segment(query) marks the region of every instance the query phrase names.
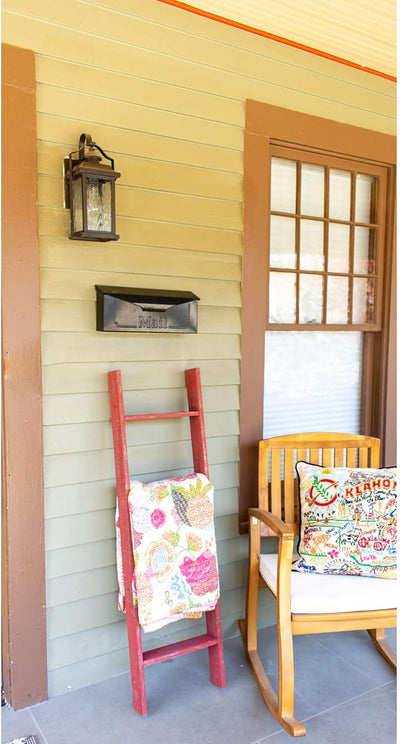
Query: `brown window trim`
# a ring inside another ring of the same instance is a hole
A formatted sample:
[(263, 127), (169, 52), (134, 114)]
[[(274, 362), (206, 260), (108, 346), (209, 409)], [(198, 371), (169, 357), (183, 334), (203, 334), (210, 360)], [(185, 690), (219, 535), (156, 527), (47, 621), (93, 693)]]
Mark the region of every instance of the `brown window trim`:
[(396, 137), (249, 100), (246, 104), (244, 155), (244, 236), (242, 304), (241, 384), (240, 395), (240, 464), (239, 529), (241, 533), (248, 531), (248, 507), (257, 504), (257, 480), (258, 442), (263, 436), (264, 341), (267, 324), (267, 282), (269, 227), (267, 216), (270, 197), (269, 172), (271, 146), (302, 147), (310, 151), (339, 154), (345, 158), (370, 161), (387, 169), (389, 200), (386, 220), (385, 289), (383, 293), (382, 333), (366, 333), (365, 353), (367, 358), (366, 373), (363, 383), (363, 433), (378, 436), (382, 439), (384, 463), (395, 456), (395, 420), (391, 412), (395, 406), (395, 352), (393, 343), (395, 312), (393, 278), (394, 252), (393, 248), (394, 198)]

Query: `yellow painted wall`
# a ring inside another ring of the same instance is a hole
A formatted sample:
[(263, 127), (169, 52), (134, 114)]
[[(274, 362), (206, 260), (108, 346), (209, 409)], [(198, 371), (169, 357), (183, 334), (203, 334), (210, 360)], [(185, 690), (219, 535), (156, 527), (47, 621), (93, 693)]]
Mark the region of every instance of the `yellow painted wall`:
[[(216, 487), (216, 522), (222, 589), (221, 605), (225, 635), (233, 635), (243, 611), (247, 538), (237, 532), (238, 395), (240, 360), (243, 140), (246, 98), (250, 98), (394, 135), (396, 128), (395, 85), (385, 80), (195, 16), (151, 0), (62, 0), (4, 0), (2, 29), (4, 42), (36, 51), (38, 162), (44, 416), (49, 689), (51, 695), (128, 669), (125, 624), (117, 611), (113, 513), (115, 497), (106, 371), (121, 367), (128, 406), (138, 412), (179, 409), (184, 404), (183, 371), (190, 366), (201, 366), (211, 477)], [(117, 243), (82, 243), (68, 240), (68, 213), (63, 207), (62, 158), (77, 148), (80, 132), (87, 132), (112, 156), (122, 176), (117, 182), (117, 230), (121, 237)], [(190, 290), (200, 297), (198, 335), (101, 334), (95, 331), (95, 284)], [(132, 472), (145, 480), (191, 467), (185, 422), (136, 426), (129, 434)], [(188, 635), (192, 624), (173, 624), (146, 640), (146, 645)], [(267, 599), (261, 616), (265, 623), (273, 622), (272, 606)]]

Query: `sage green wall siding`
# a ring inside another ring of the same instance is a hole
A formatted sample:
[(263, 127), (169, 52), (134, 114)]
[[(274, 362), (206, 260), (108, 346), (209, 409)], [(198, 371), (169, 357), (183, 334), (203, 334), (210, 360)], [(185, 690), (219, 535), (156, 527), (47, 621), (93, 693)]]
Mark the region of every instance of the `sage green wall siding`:
[[(108, 369), (122, 369), (127, 405), (133, 411), (172, 410), (184, 406), (183, 371), (192, 365), (201, 367), (211, 476), (216, 488), (216, 522), (222, 591), (221, 606), (225, 636), (237, 633), (237, 618), (243, 614), (247, 541), (237, 530), (238, 397), (240, 355), (243, 141), (246, 98), (254, 99), (394, 135), (396, 128), (395, 85), (387, 81), (238, 30), (209, 21), (152, 0), (62, 0), (5, 0), (3, 4), (3, 41), (35, 50), (37, 78), (38, 162), (44, 414), (49, 695), (128, 669), (125, 624), (117, 610), (114, 531), (114, 470), (106, 379)], [(121, 176), (117, 183), (118, 242), (101, 244), (68, 241), (68, 213), (63, 207), (62, 158), (77, 147), (81, 132), (88, 132), (114, 159)], [(95, 331), (95, 284), (191, 290), (200, 297), (198, 335), (101, 334)], [(129, 435), (132, 470), (138, 478), (149, 479), (191, 468), (186, 422), (132, 425)], [(173, 624), (144, 639), (147, 646), (191, 634), (194, 623)], [(260, 618), (266, 624), (274, 621), (273, 605), (266, 597)]]

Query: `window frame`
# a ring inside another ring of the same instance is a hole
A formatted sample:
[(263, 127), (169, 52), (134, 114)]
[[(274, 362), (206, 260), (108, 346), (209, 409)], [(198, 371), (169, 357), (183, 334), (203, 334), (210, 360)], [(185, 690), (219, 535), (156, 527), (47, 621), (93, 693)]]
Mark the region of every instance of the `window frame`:
[[(377, 199), (377, 219), (375, 223), (359, 223), (354, 218), (347, 221), (334, 219), (324, 216), (318, 217), (309, 217), (296, 212), (292, 214), (273, 211), (267, 204), (267, 215), (288, 216), (301, 224), (302, 220), (315, 221), (324, 225), (324, 230), (328, 224), (349, 224), (349, 234), (359, 226), (370, 227), (376, 231), (376, 254), (377, 258), (375, 273), (362, 275), (355, 272), (331, 272), (326, 264), (322, 270), (307, 270), (300, 267), (290, 269), (284, 269), (277, 267), (271, 267), (271, 271), (277, 273), (288, 273), (302, 275), (315, 275), (323, 277), (325, 282), (328, 276), (339, 275), (354, 279), (358, 277), (367, 279), (371, 277), (375, 282), (374, 320), (370, 322), (360, 323), (334, 323), (322, 322), (318, 323), (284, 322), (270, 322), (267, 316), (267, 330), (350, 330), (373, 331), (381, 330), (382, 320), (381, 313), (382, 309), (383, 261), (386, 230), (386, 214), (383, 208), (387, 199), (387, 171), (385, 167), (371, 162), (364, 162), (337, 154), (314, 153), (305, 149), (295, 149), (288, 147), (277, 146), (271, 143), (270, 148), (270, 157), (296, 161), (302, 164), (323, 165), (324, 168), (353, 171), (353, 176), (360, 174), (372, 175), (376, 177), (378, 185), (379, 195)], [(350, 236), (349, 255), (354, 249), (353, 241)], [(267, 282), (267, 314), (269, 303), (269, 288)], [(270, 269), (269, 262), (269, 251), (267, 251), (267, 273)], [(295, 241), (298, 252), (300, 239), (298, 234)], [(326, 296), (324, 296), (323, 311), (326, 311)], [(324, 248), (327, 237), (324, 233)], [(349, 300), (351, 301), (352, 295), (350, 289)], [(296, 306), (299, 298), (296, 297)], [(270, 173), (268, 168), (268, 178)]]
[[(382, 460), (386, 465), (389, 457), (395, 457), (395, 417), (392, 412), (395, 408), (395, 346), (393, 342), (395, 333), (394, 230), (395, 211), (394, 207), (396, 140), (393, 136), (249, 100), (246, 104), (244, 147), (244, 226), (243, 253), (240, 413), (239, 516), (239, 531), (244, 534), (248, 527), (248, 508), (257, 504), (258, 476), (258, 443), (263, 434), (264, 356), (265, 331), (282, 330), (282, 324), (268, 324), (267, 281), (268, 266), (270, 183), (270, 158), (277, 149), (305, 150), (316, 154), (374, 165), (384, 169), (387, 175), (387, 198), (382, 281), (380, 316), (381, 326), (378, 332), (366, 327), (364, 336), (361, 433), (379, 436), (382, 441)], [(322, 325), (302, 327), (308, 330), (323, 330)], [(292, 330), (301, 326), (289, 325)]]

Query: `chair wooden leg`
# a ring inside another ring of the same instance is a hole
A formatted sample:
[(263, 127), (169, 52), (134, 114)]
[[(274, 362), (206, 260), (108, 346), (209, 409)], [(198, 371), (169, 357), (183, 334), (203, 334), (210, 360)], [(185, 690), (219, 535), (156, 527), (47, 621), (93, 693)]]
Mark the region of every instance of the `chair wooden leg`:
[[(281, 726), (292, 736), (305, 736), (306, 728), (293, 716), (294, 706), (294, 678), (293, 647), (290, 608), (290, 587), (281, 586), (283, 598), (277, 602), (278, 625), (278, 656), (279, 660), (278, 679), (278, 695), (274, 690), (267, 676), (257, 650), (257, 632), (258, 596), (260, 581), (265, 585), (259, 574), (260, 536), (260, 530), (254, 519), (250, 521), (250, 533), (249, 562), (246, 605), (246, 620), (239, 620), (239, 626), (248, 659), (263, 698), (269, 709)], [(292, 542), (279, 549), (287, 554), (286, 559), (290, 566)]]
[(390, 647), (385, 638), (385, 628), (379, 628), (377, 629), (369, 629), (368, 632), (374, 644), (393, 670), (396, 671), (397, 667), (397, 656), (393, 649)]
[(270, 711), (278, 722), (291, 736), (295, 737), (304, 736), (306, 732), (305, 728), (289, 711), (287, 705), (287, 688), (281, 690), (281, 699), (279, 699), (268, 678), (258, 653), (255, 649), (247, 650), (247, 639), (246, 624), (244, 620), (239, 620), (239, 626), (249, 662), (251, 667), (261, 694)]

